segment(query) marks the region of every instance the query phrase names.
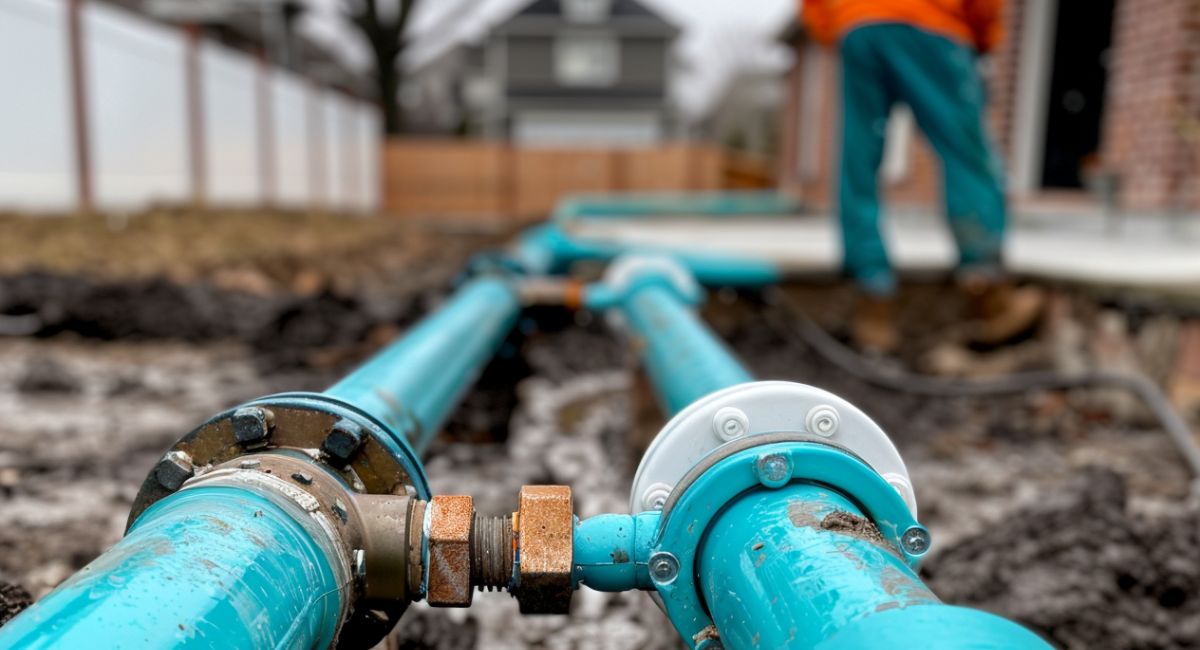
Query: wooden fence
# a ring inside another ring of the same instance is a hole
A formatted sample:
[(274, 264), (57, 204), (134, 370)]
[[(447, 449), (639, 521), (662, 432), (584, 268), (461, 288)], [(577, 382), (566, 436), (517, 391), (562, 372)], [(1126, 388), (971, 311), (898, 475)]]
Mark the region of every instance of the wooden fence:
[(574, 193), (637, 191), (698, 191), (770, 185), (769, 165), (759, 165), (759, 176), (747, 179), (745, 160), (727, 155), (716, 147), (694, 144), (669, 144), (654, 148), (621, 149), (517, 148), (506, 143), (462, 140), (395, 139), (384, 144), (382, 190), (384, 209), (399, 216), (461, 215), (468, 216), (538, 216), (548, 214), (563, 196)]

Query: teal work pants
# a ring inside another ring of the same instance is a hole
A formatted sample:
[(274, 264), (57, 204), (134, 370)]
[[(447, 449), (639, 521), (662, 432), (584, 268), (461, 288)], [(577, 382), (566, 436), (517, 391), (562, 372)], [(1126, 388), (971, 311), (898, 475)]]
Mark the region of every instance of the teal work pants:
[(963, 273), (998, 275), (1007, 216), (999, 163), (991, 151), (983, 122), (985, 92), (976, 65), (976, 53), (967, 46), (908, 25), (887, 23), (863, 26), (850, 31), (841, 41), (843, 108), (843, 130), (838, 198), (846, 270), (866, 293), (887, 297), (896, 291), (896, 280), (880, 231), (879, 175), (889, 114), (896, 103), (905, 103), (941, 160), (946, 214), (959, 251), (960, 268)]

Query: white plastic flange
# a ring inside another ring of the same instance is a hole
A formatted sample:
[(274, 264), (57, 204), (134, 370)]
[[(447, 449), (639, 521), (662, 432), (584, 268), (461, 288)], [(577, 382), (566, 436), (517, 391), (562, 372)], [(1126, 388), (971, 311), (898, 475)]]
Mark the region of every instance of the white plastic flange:
[[(769, 433), (803, 433), (846, 449), (861, 458), (901, 495), (913, 516), (917, 517), (917, 504), (908, 472), (900, 455), (884, 431), (859, 409), (848, 402), (826, 391), (799, 383), (776, 381), (765, 381), (738, 385), (713, 393), (698, 400), (672, 418), (657, 435), (642, 458), (633, 482), (630, 504), (632, 512), (644, 511), (643, 498), (653, 488), (660, 490), (665, 486), (673, 488), (698, 461), (729, 441)], [(744, 427), (744, 432), (736, 432), (739, 426)]]

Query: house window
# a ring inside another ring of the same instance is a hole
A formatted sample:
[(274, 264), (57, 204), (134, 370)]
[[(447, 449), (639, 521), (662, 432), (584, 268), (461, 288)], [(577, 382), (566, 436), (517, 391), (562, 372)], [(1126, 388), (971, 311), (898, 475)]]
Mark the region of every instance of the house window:
[(618, 41), (614, 36), (606, 34), (576, 34), (559, 35), (555, 43), (555, 72), (557, 81), (564, 86), (608, 86), (617, 83), (620, 70), (620, 54)]
[(561, 0), (563, 13), (568, 21), (573, 22), (593, 23), (602, 22), (609, 16), (611, 5), (611, 0)]

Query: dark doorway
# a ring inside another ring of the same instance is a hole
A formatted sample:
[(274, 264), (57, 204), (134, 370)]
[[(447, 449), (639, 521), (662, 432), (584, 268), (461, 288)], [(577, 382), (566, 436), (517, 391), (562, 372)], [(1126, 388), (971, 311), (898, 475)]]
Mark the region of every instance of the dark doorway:
[(1083, 188), (1083, 170), (1098, 152), (1105, 99), (1115, 0), (1058, 0), (1057, 16), (1042, 173), (1042, 186), (1049, 188)]

